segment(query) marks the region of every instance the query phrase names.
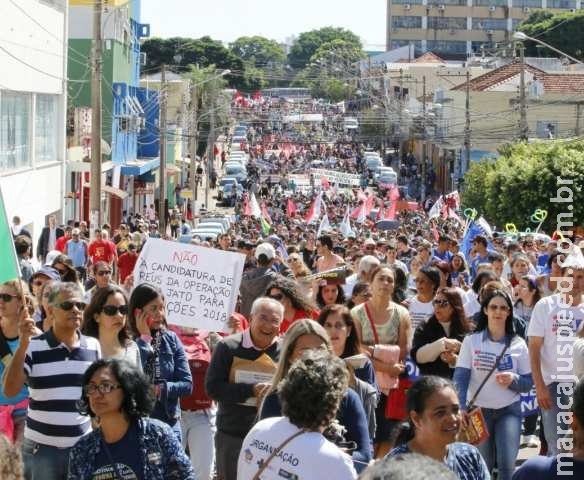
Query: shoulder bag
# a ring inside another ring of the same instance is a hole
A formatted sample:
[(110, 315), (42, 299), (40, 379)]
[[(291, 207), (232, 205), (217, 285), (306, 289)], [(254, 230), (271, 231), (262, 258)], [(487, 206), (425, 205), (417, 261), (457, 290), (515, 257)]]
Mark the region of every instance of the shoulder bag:
[(252, 479), (253, 480), (260, 480), (260, 476), (264, 471), (267, 467), (269, 463), (273, 460), (273, 458), (277, 456), (284, 447), (295, 438), (306, 432), (306, 430), (302, 429), (285, 439), (277, 448), (276, 447), (267, 459), (263, 462), (261, 466)]
[(474, 403), (482, 389), (499, 364), (509, 346), (509, 342), (507, 341), (502, 351), (497, 357), (493, 366), (487, 375), (483, 380), (468, 404), (466, 409), (467, 413), (467, 425), (461, 428), (458, 437), (459, 441), (474, 445), (478, 445), (489, 437), (489, 432), (481, 407), (475, 406)]

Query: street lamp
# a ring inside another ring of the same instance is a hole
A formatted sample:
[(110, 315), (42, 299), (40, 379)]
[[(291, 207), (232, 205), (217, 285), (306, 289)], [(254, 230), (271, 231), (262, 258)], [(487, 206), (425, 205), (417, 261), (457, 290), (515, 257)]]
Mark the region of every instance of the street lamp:
[(561, 55), (571, 60), (576, 63), (580, 64), (584, 64), (584, 62), (581, 61), (554, 47), (545, 42), (533, 37), (531, 37), (524, 33), (519, 31), (513, 33), (513, 39), (521, 41), (529, 40), (544, 46)]

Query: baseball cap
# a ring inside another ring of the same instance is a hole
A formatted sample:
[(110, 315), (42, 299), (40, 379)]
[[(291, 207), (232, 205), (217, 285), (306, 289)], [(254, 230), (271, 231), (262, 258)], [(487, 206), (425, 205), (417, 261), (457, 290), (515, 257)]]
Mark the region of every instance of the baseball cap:
[(269, 243), (265, 242), (258, 245), (255, 250), (255, 255), (254, 255), (256, 259), (259, 259), (260, 255), (265, 255), (268, 259), (269, 260), (274, 259), (276, 255), (274, 247)]
[(52, 250), (47, 253), (46, 258), (44, 265), (47, 266), (51, 266), (56, 258), (63, 253), (58, 250)]
[(52, 280), (60, 280), (60, 274), (55, 268), (47, 266), (43, 266), (32, 275), (32, 279), (33, 278), (39, 275), (43, 275)]

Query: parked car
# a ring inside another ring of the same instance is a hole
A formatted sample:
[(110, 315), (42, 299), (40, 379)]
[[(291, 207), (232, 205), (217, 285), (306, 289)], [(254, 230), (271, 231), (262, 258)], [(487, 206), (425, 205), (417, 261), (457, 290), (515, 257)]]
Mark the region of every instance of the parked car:
[(231, 163), (229, 162), (225, 164), (225, 175), (230, 177), (234, 177), (240, 184), (244, 183), (247, 179), (247, 171), (244, 166), (238, 163)]
[(237, 196), (241, 196), (243, 193), (243, 186), (239, 183), (235, 177), (223, 177), (220, 181), (218, 191), (217, 201), (222, 201), (225, 205), (229, 205), (232, 201), (233, 194), (235, 192)]

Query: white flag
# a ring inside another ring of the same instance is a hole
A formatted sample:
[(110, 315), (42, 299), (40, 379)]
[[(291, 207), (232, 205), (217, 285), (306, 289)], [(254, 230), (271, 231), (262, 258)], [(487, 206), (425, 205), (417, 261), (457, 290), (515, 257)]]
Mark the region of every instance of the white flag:
[(261, 213), (261, 209), (258, 203), (254, 193), (253, 192), (251, 193), (250, 204), (251, 216), (257, 219), (261, 218), (262, 214)]
[(342, 235), (346, 238), (350, 236), (355, 236), (355, 234), (351, 227), (350, 222), (350, 210), (348, 207), (345, 216), (340, 225), (340, 231)]
[(329, 221), (328, 216), (325, 211), (325, 213), (320, 223), (319, 228), (317, 234), (317, 239), (322, 233), (326, 232), (331, 231), (331, 226)]

